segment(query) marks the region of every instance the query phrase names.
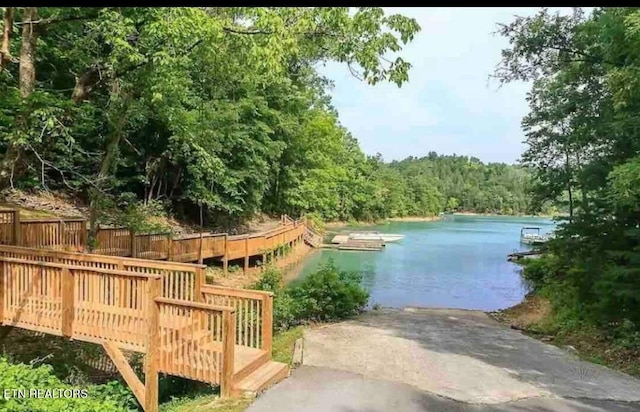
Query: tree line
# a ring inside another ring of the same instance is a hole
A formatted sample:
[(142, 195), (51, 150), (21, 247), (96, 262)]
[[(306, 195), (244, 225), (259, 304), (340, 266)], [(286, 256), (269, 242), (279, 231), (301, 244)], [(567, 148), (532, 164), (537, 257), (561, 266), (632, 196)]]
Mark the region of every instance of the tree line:
[(436, 155), (384, 164), (380, 156), (365, 156), (354, 137), (340, 124), (328, 92), (331, 81), (320, 74), (316, 67), (326, 61), (338, 61), (358, 79), (374, 85), (380, 82), (406, 83), (411, 65), (397, 53), (421, 30), (416, 20), (399, 15), (385, 15), (381, 8), (363, 7), (350, 12), (348, 8), (106, 8), (4, 7), (0, 72), (0, 187), (66, 190), (89, 202), (93, 228), (107, 210), (139, 204), (158, 204), (179, 216), (197, 221), (202, 209), (205, 223), (247, 218), (259, 212), (297, 216), (313, 212), (328, 220), (370, 220), (391, 216), (426, 215), (456, 209), (521, 213), (528, 207), (523, 193), (528, 181), (523, 168), (494, 164), (484, 165), (476, 159)]
[(565, 204), (569, 216), (562, 223), (554, 241), (550, 243), (550, 255), (529, 273), (538, 287), (550, 297), (565, 324), (581, 322), (608, 330), (611, 336), (625, 335), (625, 343), (640, 347), (640, 215), (640, 87), (640, 11), (636, 8), (614, 8), (602, 7), (588, 14), (577, 7), (570, 15), (555, 14), (544, 10), (532, 17), (519, 17), (499, 29), (511, 44), (502, 52), (503, 60), (496, 74), (502, 81), (532, 80), (533, 85), (528, 95), (530, 113), (523, 119), (527, 148), (521, 159), (534, 170), (533, 202), (552, 201)]

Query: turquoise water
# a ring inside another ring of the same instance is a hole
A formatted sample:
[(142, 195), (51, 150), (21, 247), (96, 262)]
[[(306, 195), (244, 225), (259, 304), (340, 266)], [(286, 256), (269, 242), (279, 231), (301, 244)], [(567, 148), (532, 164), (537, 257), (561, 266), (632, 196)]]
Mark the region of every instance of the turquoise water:
[(549, 233), (555, 225), (550, 219), (512, 217), (462, 216), (456, 215), (434, 222), (396, 222), (359, 230), (378, 230), (383, 232), (404, 234), (405, 238), (397, 243), (389, 243), (382, 252), (365, 252), (324, 250), (309, 257), (301, 271), (301, 278), (313, 271), (322, 263), (332, 258), (341, 269), (363, 271), (363, 284), (371, 293), (370, 303), (390, 307), (420, 306), (486, 310), (497, 310), (520, 303), (527, 291), (518, 266), (506, 260), (507, 255), (515, 250), (528, 250), (527, 246), (519, 244), (520, 230), (523, 226), (536, 226), (541, 228), (541, 233)]

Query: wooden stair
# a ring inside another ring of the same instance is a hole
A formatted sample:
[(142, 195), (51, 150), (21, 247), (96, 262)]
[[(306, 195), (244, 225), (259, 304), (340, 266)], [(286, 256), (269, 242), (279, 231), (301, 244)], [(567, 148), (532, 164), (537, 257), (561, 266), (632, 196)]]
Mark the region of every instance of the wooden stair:
[(253, 371), (247, 376), (235, 383), (235, 377), (238, 375), (234, 375), (234, 384), (232, 390), (232, 394), (235, 396), (254, 396), (261, 391), (278, 382), (288, 377), (290, 370), (288, 365), (284, 363), (272, 361), (267, 361)]
[(231, 392), (233, 396), (252, 396), (289, 376), (289, 366), (283, 363), (272, 361), (270, 351), (250, 348), (240, 346), (236, 346), (233, 380)]
[(314, 231), (307, 227), (306, 229), (303, 237), (305, 242), (309, 245), (315, 248), (319, 248), (322, 247), (323, 240), (322, 236), (314, 232)]

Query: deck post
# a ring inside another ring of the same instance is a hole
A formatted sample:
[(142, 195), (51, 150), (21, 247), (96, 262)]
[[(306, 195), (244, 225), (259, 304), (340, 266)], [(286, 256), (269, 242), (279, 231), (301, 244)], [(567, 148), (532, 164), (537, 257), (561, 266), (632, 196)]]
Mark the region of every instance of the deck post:
[(130, 233), (130, 253), (131, 257), (135, 258), (137, 253), (136, 250), (136, 235), (134, 230), (133, 229), (129, 229)]
[(196, 302), (200, 302), (204, 301), (202, 293), (202, 287), (205, 283), (205, 277), (203, 268), (196, 268), (194, 275), (194, 297), (193, 297)]
[(62, 309), (61, 330), (63, 337), (71, 338), (73, 331), (74, 307), (74, 282), (73, 273), (66, 266), (62, 268), (61, 285), (61, 301)]
[(249, 238), (248, 235), (245, 239), (245, 250), (244, 265), (243, 270), (244, 274), (247, 274), (249, 266)]
[(4, 304), (5, 286), (6, 288), (5, 282), (6, 262), (0, 262), (0, 326), (4, 325), (3, 324), (4, 314), (3, 312), (4, 308)]
[(14, 210), (13, 225), (14, 223), (13, 230), (13, 235), (14, 239), (13, 240), (14, 245), (18, 246), (22, 246), (22, 235), (20, 217), (20, 213), (18, 209)]
[(167, 241), (168, 246), (167, 259), (168, 261), (172, 261), (173, 257), (173, 236), (170, 232), (170, 234), (168, 234), (168, 243)]
[(62, 250), (67, 250), (65, 249), (64, 238), (64, 226), (65, 228), (64, 222), (61, 218), (58, 223), (58, 238), (61, 251)]
[(87, 220), (83, 220), (82, 223), (82, 229), (79, 233), (80, 245), (80, 251), (84, 253), (88, 250), (88, 235), (87, 224)]
[(235, 309), (230, 310), (225, 310), (223, 313), (223, 326), (222, 359), (222, 371), (220, 384), (222, 397), (229, 397), (232, 392), (234, 361), (235, 337), (236, 322)]
[(226, 232), (224, 235), (224, 245), (223, 266), (223, 273), (225, 277), (227, 277), (228, 271), (228, 235)]
[(157, 412), (158, 408), (158, 372), (159, 368), (158, 361), (160, 339), (159, 338), (159, 307), (155, 299), (161, 296), (161, 278), (148, 278), (147, 283), (147, 332), (146, 357), (144, 364), (145, 370), (145, 403), (144, 408), (145, 412)]
[(200, 235), (199, 250), (198, 264), (202, 264), (203, 262), (203, 233), (204, 232), (200, 231)]
[(263, 297), (263, 310), (262, 343), (262, 349), (266, 351), (271, 355), (272, 345), (273, 323), (273, 295), (270, 294)]

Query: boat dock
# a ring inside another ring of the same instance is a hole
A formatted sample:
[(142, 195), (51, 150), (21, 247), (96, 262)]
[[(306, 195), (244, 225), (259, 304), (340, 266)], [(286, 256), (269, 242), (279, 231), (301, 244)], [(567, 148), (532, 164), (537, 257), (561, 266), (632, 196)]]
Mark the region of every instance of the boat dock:
[(325, 248), (341, 250), (362, 251), (381, 251), (385, 247), (384, 243), (380, 241), (360, 240), (348, 239), (348, 235), (346, 242), (327, 244), (323, 244), (322, 247)]
[(514, 252), (510, 254), (507, 256), (507, 260), (511, 262), (521, 260), (519, 259), (532, 258), (539, 258), (543, 253), (543, 252), (536, 250), (529, 250), (531, 251)]

